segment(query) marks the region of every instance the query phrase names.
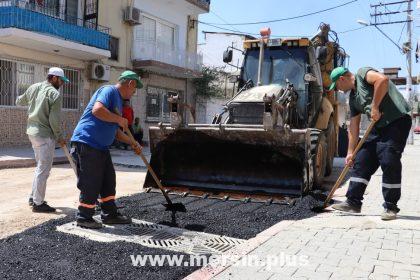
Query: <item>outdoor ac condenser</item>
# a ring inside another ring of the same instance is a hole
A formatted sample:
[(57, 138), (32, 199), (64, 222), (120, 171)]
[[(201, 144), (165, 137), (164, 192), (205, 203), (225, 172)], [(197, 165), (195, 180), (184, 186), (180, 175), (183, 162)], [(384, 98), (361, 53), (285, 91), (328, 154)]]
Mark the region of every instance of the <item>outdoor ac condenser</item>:
[(128, 6), (124, 12), (124, 21), (127, 23), (131, 25), (136, 25), (141, 24), (141, 11), (138, 9), (131, 6)]
[(110, 66), (108, 65), (101, 64), (97, 63), (93, 63), (91, 67), (91, 79), (94, 80), (105, 81), (109, 81), (110, 77)]

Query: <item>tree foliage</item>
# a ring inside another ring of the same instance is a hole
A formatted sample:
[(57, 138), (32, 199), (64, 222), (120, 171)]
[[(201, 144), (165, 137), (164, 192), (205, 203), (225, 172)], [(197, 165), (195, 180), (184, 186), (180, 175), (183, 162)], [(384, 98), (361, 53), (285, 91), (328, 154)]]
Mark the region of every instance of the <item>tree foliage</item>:
[(194, 79), (193, 82), (196, 88), (197, 96), (200, 96), (208, 98), (213, 97), (219, 97), (223, 96), (223, 88), (222, 88), (224, 72), (218, 67), (210, 67), (204, 66), (201, 71), (202, 77)]

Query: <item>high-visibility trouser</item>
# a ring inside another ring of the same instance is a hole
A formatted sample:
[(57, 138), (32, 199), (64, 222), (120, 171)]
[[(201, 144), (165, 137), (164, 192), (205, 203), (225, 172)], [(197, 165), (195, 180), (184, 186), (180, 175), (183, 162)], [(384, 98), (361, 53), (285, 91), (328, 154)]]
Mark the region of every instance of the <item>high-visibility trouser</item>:
[(109, 150), (99, 150), (82, 143), (74, 142), (72, 144), (71, 154), (76, 163), (77, 169), (77, 178), (78, 176), (77, 186), (80, 191), (79, 204), (77, 216), (78, 219), (91, 219), (94, 214), (97, 200), (99, 200), (102, 212), (102, 217), (116, 215), (117, 209), (115, 204), (116, 184), (116, 176)]
[(401, 156), (404, 150), (409, 131), (411, 127), (411, 118), (407, 117), (403, 117), (395, 121), (383, 128), (373, 131), (373, 137), (369, 137), (372, 141), (366, 142), (359, 151), (356, 157), (354, 165), (351, 173), (350, 184), (346, 195), (350, 203), (358, 206), (362, 204), (363, 196), (371, 177), (380, 166), (383, 172), (382, 179), (382, 189), (384, 200), (384, 208), (392, 210), (399, 211), (397, 204), (401, 196), (401, 173), (402, 171)]

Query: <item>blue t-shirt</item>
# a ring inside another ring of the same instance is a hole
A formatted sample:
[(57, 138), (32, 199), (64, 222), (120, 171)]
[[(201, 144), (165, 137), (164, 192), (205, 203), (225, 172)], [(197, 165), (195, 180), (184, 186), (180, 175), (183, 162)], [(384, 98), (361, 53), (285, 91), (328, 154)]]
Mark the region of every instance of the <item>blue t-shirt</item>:
[(123, 105), (123, 101), (118, 89), (114, 86), (103, 86), (96, 91), (92, 97), (74, 131), (71, 141), (74, 142), (80, 142), (88, 145), (94, 148), (102, 150), (107, 150), (109, 146), (113, 143), (118, 128), (118, 124), (109, 122), (102, 121), (93, 115), (92, 110), (96, 102), (102, 103), (110, 112), (117, 113), (117, 110), (121, 114)]

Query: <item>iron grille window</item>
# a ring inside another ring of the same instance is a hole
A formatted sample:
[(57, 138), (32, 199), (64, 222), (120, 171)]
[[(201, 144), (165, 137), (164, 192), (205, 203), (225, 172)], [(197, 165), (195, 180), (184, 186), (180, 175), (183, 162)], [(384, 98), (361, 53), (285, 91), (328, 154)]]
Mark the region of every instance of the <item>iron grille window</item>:
[(79, 107), (79, 92), (81, 87), (80, 78), (80, 71), (76, 70), (66, 69), (64, 69), (65, 75), (69, 78), (70, 82), (63, 85), (62, 89), (61, 90), (63, 94), (63, 108), (72, 109), (78, 109)]
[(3, 60), (0, 60), (0, 105), (12, 106), (17, 97), (16, 82), (16, 62)]
[[(0, 59), (0, 106), (15, 106), (15, 102), (18, 96), (24, 93), (30, 85), (45, 80), (50, 66), (28, 63), (17, 61)], [(64, 69), (65, 75), (70, 79), (70, 83), (64, 85), (60, 90), (63, 95), (63, 109), (79, 109), (79, 98), (82, 87), (80, 70), (70, 69)]]
[(169, 90), (161, 88), (153, 87), (149, 86), (147, 89), (146, 102), (146, 119), (149, 121), (161, 121), (168, 122), (170, 117), (169, 106), (167, 99), (171, 96), (179, 94), (179, 91), (173, 90)]

